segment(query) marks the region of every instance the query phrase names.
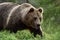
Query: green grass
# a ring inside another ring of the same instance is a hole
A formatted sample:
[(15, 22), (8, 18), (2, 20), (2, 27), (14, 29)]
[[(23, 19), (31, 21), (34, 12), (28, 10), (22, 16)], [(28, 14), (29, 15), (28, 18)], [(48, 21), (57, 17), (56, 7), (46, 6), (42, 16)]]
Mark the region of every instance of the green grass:
[(32, 34), (27, 30), (18, 31), (16, 34), (12, 33), (9, 33), (9, 31), (4, 31), (0, 32), (0, 40), (56, 40), (60, 40), (60, 0), (32, 0), (32, 3), (30, 0), (30, 3), (36, 7), (39, 7), (40, 6), (44, 8), (44, 15), (43, 13), (44, 17), (44, 20), (42, 26), (43, 34), (43, 38), (41, 39), (41, 38), (38, 34), (35, 38), (33, 35), (34, 34)]

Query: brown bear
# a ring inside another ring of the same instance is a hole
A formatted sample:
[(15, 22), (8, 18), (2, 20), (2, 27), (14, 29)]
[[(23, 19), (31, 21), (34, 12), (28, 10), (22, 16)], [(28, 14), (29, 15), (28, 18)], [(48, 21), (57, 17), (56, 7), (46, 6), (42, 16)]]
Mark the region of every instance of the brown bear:
[(7, 2), (3, 2), (5, 3), (0, 3), (0, 30), (5, 30), (3, 29), (10, 30), (10, 32), (14, 32), (15, 34), (18, 30), (22, 30), (26, 29), (30, 30), (30, 32), (34, 34), (35, 37), (37, 34), (41, 35), (42, 38), (42, 36), (41, 23), (41, 22), (43, 18), (43, 8), (39, 7), (41, 8), (36, 8), (32, 6), (32, 5), (28, 3), (24, 3), (20, 5), (15, 3)]

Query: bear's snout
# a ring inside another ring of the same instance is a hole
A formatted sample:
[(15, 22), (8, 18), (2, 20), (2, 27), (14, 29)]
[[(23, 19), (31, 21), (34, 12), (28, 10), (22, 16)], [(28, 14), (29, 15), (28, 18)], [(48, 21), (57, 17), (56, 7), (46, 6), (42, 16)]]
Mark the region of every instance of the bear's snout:
[(37, 24), (37, 27), (40, 27), (40, 24)]
[(38, 29), (40, 28), (40, 24), (36, 24), (35, 28), (36, 26), (36, 29)]

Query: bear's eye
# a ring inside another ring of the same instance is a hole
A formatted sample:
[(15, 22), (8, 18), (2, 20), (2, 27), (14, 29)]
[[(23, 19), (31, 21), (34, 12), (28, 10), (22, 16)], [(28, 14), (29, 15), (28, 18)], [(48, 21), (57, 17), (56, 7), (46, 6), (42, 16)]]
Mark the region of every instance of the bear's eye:
[(38, 19), (36, 18), (38, 17), (34, 17), (34, 20)]

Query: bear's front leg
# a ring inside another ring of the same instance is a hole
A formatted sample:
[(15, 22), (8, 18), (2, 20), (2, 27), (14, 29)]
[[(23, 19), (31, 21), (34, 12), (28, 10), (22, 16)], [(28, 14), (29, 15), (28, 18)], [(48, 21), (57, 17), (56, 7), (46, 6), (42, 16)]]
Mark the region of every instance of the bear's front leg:
[(42, 31), (39, 29), (41, 28), (34, 30), (34, 36), (35, 38), (38, 33), (42, 38), (43, 34), (42, 36)]
[(0, 31), (4, 28), (0, 26)]

